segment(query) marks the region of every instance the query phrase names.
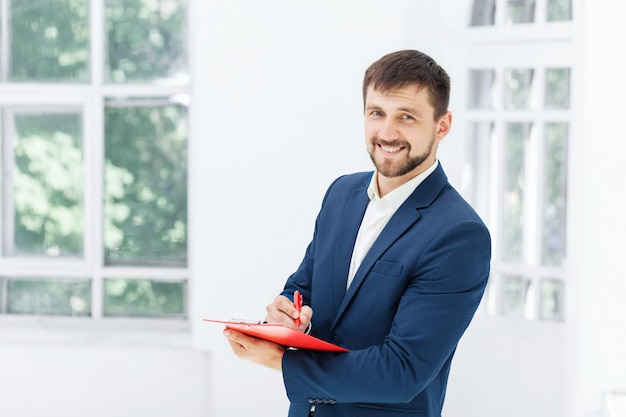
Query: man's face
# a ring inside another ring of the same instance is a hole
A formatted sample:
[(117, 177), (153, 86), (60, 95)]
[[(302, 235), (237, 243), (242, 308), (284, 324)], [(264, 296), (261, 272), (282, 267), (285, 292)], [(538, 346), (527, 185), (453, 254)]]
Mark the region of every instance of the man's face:
[(434, 163), (436, 156), (436, 150), (438, 143), (448, 132), (450, 128), (451, 116), (447, 113), (438, 120), (434, 120), (434, 110), (429, 102), (427, 91), (413, 84), (384, 93), (368, 87), (365, 105), (365, 132), (367, 149), (379, 175), (404, 183), (418, 175)]

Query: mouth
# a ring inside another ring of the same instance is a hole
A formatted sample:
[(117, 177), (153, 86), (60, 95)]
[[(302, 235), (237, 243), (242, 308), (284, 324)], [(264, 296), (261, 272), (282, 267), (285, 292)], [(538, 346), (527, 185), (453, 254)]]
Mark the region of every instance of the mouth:
[(395, 155), (401, 152), (405, 149), (406, 149), (406, 146), (401, 145), (395, 146), (391, 146), (378, 143), (377, 146), (379, 150), (381, 150), (382, 153), (386, 155)]

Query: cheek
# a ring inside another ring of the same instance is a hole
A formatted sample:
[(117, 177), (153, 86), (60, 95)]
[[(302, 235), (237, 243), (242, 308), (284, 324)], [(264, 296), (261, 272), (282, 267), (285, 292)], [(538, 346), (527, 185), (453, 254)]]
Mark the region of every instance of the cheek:
[(379, 131), (380, 131), (380, 127), (379, 124), (369, 121), (371, 122), (365, 122), (364, 127), (365, 136), (365, 140), (369, 142), (371, 138), (377, 136)]

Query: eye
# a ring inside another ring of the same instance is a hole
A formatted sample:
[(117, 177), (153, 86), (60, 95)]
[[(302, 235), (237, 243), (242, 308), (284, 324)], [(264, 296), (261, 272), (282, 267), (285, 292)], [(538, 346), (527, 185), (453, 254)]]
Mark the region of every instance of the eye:
[(408, 114), (405, 114), (401, 116), (401, 119), (406, 120), (415, 120), (414, 117)]
[(380, 111), (378, 110), (374, 110), (370, 112), (370, 115), (378, 117), (382, 116), (384, 114)]

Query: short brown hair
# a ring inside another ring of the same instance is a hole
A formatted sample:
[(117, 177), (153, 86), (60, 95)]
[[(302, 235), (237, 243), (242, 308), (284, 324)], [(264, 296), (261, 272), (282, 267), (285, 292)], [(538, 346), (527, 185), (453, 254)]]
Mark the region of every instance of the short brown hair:
[(435, 120), (444, 115), (448, 110), (450, 91), (450, 79), (445, 70), (441, 67), (429, 56), (417, 50), (402, 50), (385, 55), (375, 62), (366, 70), (363, 83), (363, 100), (365, 104), (368, 86), (372, 86), (376, 90), (387, 92), (397, 88), (401, 88), (409, 84), (416, 84), (421, 88), (427, 88), (431, 105), (433, 105)]

